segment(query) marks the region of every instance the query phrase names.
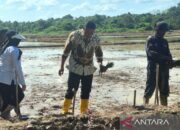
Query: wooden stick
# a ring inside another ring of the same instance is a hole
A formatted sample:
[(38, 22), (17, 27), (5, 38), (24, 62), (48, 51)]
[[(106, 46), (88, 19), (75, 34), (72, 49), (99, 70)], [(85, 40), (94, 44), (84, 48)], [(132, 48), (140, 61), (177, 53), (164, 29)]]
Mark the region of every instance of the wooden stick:
[(159, 96), (158, 95), (159, 87), (158, 82), (159, 84), (159, 64), (157, 64), (156, 67), (156, 83), (155, 94), (155, 98), (154, 103), (155, 105), (159, 105)]
[(74, 116), (75, 113), (75, 103), (77, 90), (74, 89), (74, 94), (73, 101), (73, 105), (72, 112)]
[(134, 90), (134, 101), (133, 105), (135, 108), (136, 104), (136, 90)]
[(2, 109), (3, 105), (3, 99), (1, 93), (0, 94), (0, 111)]
[(21, 118), (20, 106), (19, 105), (19, 100), (18, 95), (19, 97), (18, 86), (19, 88), (18, 84), (17, 73), (16, 76), (16, 112), (18, 113), (16, 113), (19, 119)]

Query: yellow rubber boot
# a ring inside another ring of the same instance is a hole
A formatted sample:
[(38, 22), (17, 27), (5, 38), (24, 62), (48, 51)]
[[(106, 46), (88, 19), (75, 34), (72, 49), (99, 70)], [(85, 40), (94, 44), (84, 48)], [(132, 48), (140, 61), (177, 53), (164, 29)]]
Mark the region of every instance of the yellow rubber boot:
[(80, 113), (82, 114), (87, 112), (89, 101), (89, 99), (81, 99), (80, 106)]
[(72, 102), (72, 99), (69, 99), (65, 98), (64, 101), (63, 107), (61, 111), (61, 114), (65, 114), (68, 113), (69, 108)]

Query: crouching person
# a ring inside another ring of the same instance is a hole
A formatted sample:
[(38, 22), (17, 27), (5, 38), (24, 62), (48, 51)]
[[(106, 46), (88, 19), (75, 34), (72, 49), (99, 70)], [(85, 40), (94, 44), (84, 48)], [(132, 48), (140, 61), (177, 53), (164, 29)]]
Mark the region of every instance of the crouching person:
[[(18, 110), (16, 109), (17, 107), (24, 97), (24, 95), (23, 91), (27, 90), (26, 89), (26, 86), (23, 73), (21, 66), (21, 58), (22, 52), (18, 47), (19, 44), (21, 40), (25, 39), (23, 36), (14, 31), (2, 30), (0, 30), (0, 76), (0, 107), (1, 117), (6, 119), (10, 117), (10, 112), (13, 108), (15, 110), (16, 114), (18, 114)], [(18, 90), (17, 92), (15, 91)]]

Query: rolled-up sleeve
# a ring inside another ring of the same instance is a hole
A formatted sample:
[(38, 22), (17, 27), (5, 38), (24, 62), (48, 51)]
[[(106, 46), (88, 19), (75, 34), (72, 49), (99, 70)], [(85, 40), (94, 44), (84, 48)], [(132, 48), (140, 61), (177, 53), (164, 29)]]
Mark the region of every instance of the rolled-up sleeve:
[(14, 78), (17, 78), (19, 84), (24, 85), (26, 85), (25, 82), (23, 73), (21, 64), (21, 60), (18, 60), (19, 54), (19, 50), (18, 49), (14, 49), (11, 53), (12, 57), (12, 62), (13, 66), (15, 69), (15, 74), (16, 72), (15, 76), (18, 76)]
[(97, 62), (102, 62), (103, 60), (103, 52), (100, 44), (100, 40), (98, 39), (97, 41), (98, 43), (96, 47), (95, 48), (95, 53), (97, 60)]

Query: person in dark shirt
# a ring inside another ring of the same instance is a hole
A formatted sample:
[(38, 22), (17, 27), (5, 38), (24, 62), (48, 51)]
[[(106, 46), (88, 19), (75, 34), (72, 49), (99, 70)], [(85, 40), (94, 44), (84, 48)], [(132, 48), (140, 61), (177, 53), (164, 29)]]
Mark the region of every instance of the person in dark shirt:
[(156, 84), (156, 65), (159, 64), (159, 74), (158, 83), (160, 94), (160, 99), (161, 105), (166, 106), (167, 106), (167, 98), (169, 95), (169, 65), (173, 62), (171, 54), (169, 48), (168, 42), (164, 37), (165, 34), (168, 30), (168, 24), (164, 22), (158, 22), (155, 27), (155, 32), (154, 36), (150, 36), (147, 41), (146, 46), (147, 62), (148, 62), (147, 69), (147, 78), (146, 87), (144, 95), (144, 103), (145, 105), (149, 103), (149, 100), (153, 94)]

